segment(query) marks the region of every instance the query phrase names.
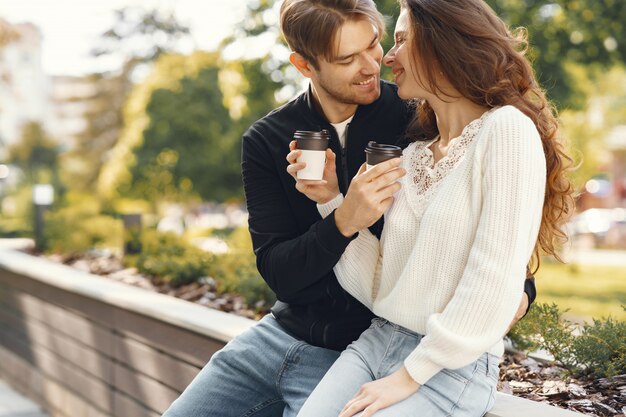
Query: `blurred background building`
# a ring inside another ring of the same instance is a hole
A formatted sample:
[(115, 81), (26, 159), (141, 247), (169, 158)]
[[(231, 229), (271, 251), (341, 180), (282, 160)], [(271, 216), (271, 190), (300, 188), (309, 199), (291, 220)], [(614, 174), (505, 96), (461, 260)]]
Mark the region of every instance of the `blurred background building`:
[(50, 123), (51, 117), (49, 79), (44, 72), (42, 64), (42, 34), (36, 26), (30, 23), (12, 24), (0, 18), (0, 26), (3, 33), (12, 33), (11, 37), (7, 39), (6, 46), (0, 49), (0, 139), (5, 146), (17, 142), (21, 135), (21, 131), (24, 124), (30, 121), (38, 121), (44, 124)]

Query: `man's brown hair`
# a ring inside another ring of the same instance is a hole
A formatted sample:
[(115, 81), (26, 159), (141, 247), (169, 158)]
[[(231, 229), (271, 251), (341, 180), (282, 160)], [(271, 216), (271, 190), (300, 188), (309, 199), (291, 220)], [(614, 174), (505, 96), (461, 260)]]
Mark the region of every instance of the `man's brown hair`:
[(355, 20), (369, 20), (378, 30), (379, 37), (383, 36), (385, 27), (383, 17), (377, 9), (373, 0), (283, 0), (280, 11), (280, 18), (281, 30), (291, 50), (300, 54), (316, 68), (318, 68), (318, 58), (323, 57), (331, 63), (336, 55), (335, 46), (336, 37), (339, 30), (346, 21)]

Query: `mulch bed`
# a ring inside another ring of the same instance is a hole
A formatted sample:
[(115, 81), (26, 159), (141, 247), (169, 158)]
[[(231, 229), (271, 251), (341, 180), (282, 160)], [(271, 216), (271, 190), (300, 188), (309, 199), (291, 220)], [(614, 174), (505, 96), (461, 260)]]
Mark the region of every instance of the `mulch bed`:
[(500, 366), (501, 370), (498, 391), (536, 401), (543, 402), (559, 407), (586, 414), (590, 416), (607, 417), (624, 417), (626, 413), (626, 374), (608, 378), (597, 379), (585, 378), (575, 378), (569, 375), (565, 369), (554, 363), (547, 363), (535, 360), (523, 354), (507, 352)]
[[(501, 369), (498, 391), (582, 413), (590, 416), (605, 417), (626, 417), (626, 374), (608, 378), (596, 379), (571, 377), (565, 369), (554, 363), (548, 363), (536, 360), (523, 354), (506, 352), (500, 367)], [(247, 306), (243, 297), (236, 294), (217, 294), (215, 281), (210, 278), (204, 278), (194, 283), (175, 288), (139, 274), (135, 268), (125, 268), (120, 259), (111, 255), (95, 253), (85, 255), (68, 257), (54, 255), (47, 258), (88, 272), (128, 284), (176, 297), (208, 307), (254, 319), (258, 319), (267, 313), (271, 306), (261, 304), (251, 307)]]

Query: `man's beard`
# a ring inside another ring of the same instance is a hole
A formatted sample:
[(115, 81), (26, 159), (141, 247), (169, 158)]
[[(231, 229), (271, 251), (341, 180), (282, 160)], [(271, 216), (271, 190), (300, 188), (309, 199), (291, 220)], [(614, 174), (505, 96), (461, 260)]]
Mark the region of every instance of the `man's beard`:
[(352, 91), (351, 92), (349, 87), (342, 89), (332, 85), (332, 83), (328, 82), (321, 76), (319, 79), (319, 86), (330, 96), (335, 100), (343, 104), (352, 105), (364, 105), (371, 104), (377, 97), (373, 100), (365, 95), (360, 95)]

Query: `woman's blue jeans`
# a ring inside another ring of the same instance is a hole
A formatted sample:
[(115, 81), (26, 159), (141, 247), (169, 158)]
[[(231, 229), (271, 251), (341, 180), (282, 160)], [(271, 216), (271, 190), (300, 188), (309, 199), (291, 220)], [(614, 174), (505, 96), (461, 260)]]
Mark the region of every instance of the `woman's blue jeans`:
[[(410, 354), (421, 341), (422, 336), (409, 330), (380, 318), (376, 318), (365, 332), (343, 352), (311, 395), (297, 417), (337, 417), (347, 402), (351, 400), (363, 384), (389, 375), (403, 366), (404, 359)], [(387, 408), (376, 412), (373, 417), (481, 417), (493, 406), (499, 372), (499, 360), (496, 356), (484, 353), (478, 360), (462, 368), (453, 370), (444, 369), (427, 381), (417, 392), (406, 399)]]

